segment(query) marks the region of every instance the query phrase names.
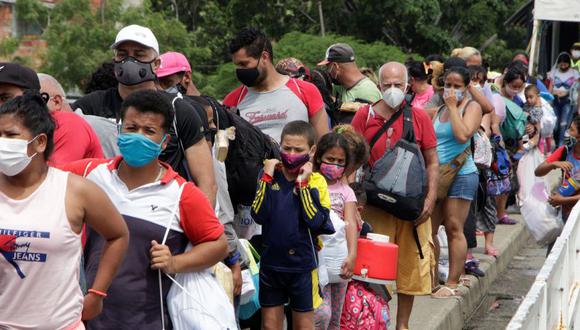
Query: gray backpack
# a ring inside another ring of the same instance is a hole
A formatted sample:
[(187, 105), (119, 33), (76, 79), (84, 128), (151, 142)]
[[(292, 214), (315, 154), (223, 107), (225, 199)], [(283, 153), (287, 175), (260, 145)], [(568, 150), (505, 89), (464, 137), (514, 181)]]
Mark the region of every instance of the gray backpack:
[[(409, 100), (403, 110), (395, 113), (391, 117), (374, 136), (370, 143), (371, 150), (379, 139), (402, 113), (403, 117), (403, 133), (401, 138), (391, 149), (387, 148), (385, 154), (376, 162), (366, 175), (364, 185), (369, 203), (402, 220), (414, 222), (422, 213), (427, 190), (427, 173), (422, 153), (415, 140), (410, 103)], [(414, 235), (422, 258), (423, 258), (416, 230), (414, 230)]]

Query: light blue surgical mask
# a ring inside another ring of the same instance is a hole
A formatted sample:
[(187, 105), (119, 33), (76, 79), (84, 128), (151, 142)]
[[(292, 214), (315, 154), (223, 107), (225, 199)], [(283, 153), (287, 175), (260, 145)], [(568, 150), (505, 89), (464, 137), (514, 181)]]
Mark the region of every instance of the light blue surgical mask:
[(447, 97), (451, 92), (451, 90), (453, 90), (457, 99), (458, 102), (460, 102), (463, 100), (464, 96), (462, 91), (457, 89), (445, 88), (444, 89), (444, 96)]
[(120, 133), (118, 136), (117, 144), (125, 162), (132, 167), (142, 167), (157, 159), (162, 150), (162, 145), (167, 137), (165, 135), (162, 141), (158, 144), (144, 135), (137, 133)]

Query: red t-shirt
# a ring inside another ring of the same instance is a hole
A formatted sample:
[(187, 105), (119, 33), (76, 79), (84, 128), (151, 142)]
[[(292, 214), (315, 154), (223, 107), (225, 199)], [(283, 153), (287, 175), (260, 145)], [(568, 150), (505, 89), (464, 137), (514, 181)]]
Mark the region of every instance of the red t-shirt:
[[(557, 161), (561, 161), (565, 148), (565, 146), (560, 146), (562, 147), (557, 148), (551, 155), (546, 158), (546, 162), (548, 163), (552, 163)], [(574, 158), (578, 160), (580, 160), (580, 157), (573, 153)]]
[(309, 119), (324, 108), (322, 97), (315, 85), (298, 79), (289, 78), (287, 83), (272, 91), (264, 92), (257, 92), (244, 86), (240, 86), (225, 97), (223, 104), (232, 107), (237, 107), (240, 112), (240, 116), (250, 123), (254, 125), (266, 134), (279, 141), (282, 130), (285, 125), (291, 121), (300, 120), (309, 122)]
[[(437, 147), (437, 141), (432, 122), (425, 111), (417, 110), (412, 110), (413, 125), (416, 142), (422, 151)], [(369, 117), (369, 110), (373, 106), (369, 105), (363, 107), (357, 111), (351, 123), (355, 130), (363, 135), (369, 144), (370, 142), (386, 121), (383, 117), (373, 111)], [(385, 132), (377, 141), (370, 153), (369, 165), (372, 165), (385, 154), (387, 145), (387, 133)], [(403, 130), (403, 114), (389, 127), (393, 128), (393, 132), (391, 136), (391, 147), (401, 138)]]
[(101, 145), (97, 135), (91, 126), (80, 116), (72, 112), (60, 111), (56, 111), (51, 113), (57, 127), (54, 133), (54, 150), (49, 160), (49, 164), (53, 166), (61, 164), (66, 164), (75, 161), (87, 158), (102, 158), (104, 157)]

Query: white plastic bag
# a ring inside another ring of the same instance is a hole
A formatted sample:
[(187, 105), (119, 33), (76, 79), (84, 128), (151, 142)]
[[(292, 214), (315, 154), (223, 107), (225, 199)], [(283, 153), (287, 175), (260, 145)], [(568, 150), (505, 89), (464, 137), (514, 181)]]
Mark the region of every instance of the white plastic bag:
[(534, 173), (536, 168), (544, 161), (544, 157), (538, 148), (534, 148), (523, 155), (519, 162), (517, 169), (517, 175), (518, 181), (520, 186), (517, 194), (518, 200), (518, 204), (521, 206), (532, 191), (534, 185), (539, 182), (543, 184), (544, 180), (545, 179), (536, 177)]
[(491, 143), (489, 139), (484, 130), (480, 128), (474, 135), (474, 153), (473, 158), (476, 165), (480, 168), (489, 168), (493, 160), (493, 152)]
[(261, 235), (261, 226), (255, 222), (251, 216), (251, 206), (239, 205), (238, 207), (238, 211), (234, 218), (233, 226), (239, 238), (250, 240), (254, 235)]
[(347, 257), (348, 255), (348, 248), (346, 240), (346, 232), (345, 223), (334, 211), (330, 211), (330, 218), (335, 229), (335, 233), (331, 235), (320, 235), (323, 242), (323, 247), (319, 253), (320, 258), (319, 267), (319, 276), (325, 279), (322, 273), (325, 267), (328, 275), (328, 283), (337, 283), (347, 281), (340, 277), (342, 265)]
[(541, 137), (549, 137), (553, 135), (553, 132), (557, 122), (557, 118), (553, 109), (549, 103), (545, 99), (541, 99), (542, 103), (543, 113), (541, 121)]
[(167, 304), (174, 330), (203, 330), (207, 329), (216, 330), (233, 330), (237, 329), (237, 325), (233, 307), (223, 289), (208, 269), (201, 272), (179, 273), (175, 275), (174, 282), (167, 296)]
[(561, 212), (557, 209), (553, 207), (547, 202), (548, 198), (548, 191), (544, 182), (540, 181), (533, 186), (531, 192), (524, 201), (520, 209), (526, 226), (538, 244), (542, 245), (546, 245), (554, 242), (561, 232), (563, 227), (563, 223), (561, 217)]
[(438, 231), (437, 236), (439, 242), (440, 250), (438, 265), (438, 271), (439, 279), (446, 282), (448, 278), (449, 272), (449, 263), (448, 246), (448, 242), (446, 234), (445, 227), (444, 226), (440, 226)]
[(242, 279), (242, 288), (240, 296), (240, 305), (247, 304), (255, 293), (256, 289), (250, 269), (246, 269), (241, 271)]

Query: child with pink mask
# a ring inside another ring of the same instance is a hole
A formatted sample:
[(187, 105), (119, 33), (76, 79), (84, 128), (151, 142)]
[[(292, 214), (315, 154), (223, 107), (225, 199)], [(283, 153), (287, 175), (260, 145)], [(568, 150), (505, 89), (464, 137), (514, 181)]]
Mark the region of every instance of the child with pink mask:
[(349, 167), (352, 159), (348, 142), (345, 137), (338, 133), (328, 133), (321, 138), (317, 145), (317, 149), (313, 160), (315, 169), (325, 177), (330, 195), (331, 209), (340, 219), (336, 218), (339, 223), (341, 220), (345, 222), (334, 225), (336, 232), (332, 237), (324, 236), (324, 244), (320, 254), (322, 261), (328, 269), (328, 283), (323, 288), (323, 304), (315, 312), (315, 329), (320, 330), (340, 329), (340, 321), (347, 288), (348, 280), (352, 277), (356, 259), (358, 234), (356, 217), (357, 207), (355, 194), (343, 178), (345, 169)]

